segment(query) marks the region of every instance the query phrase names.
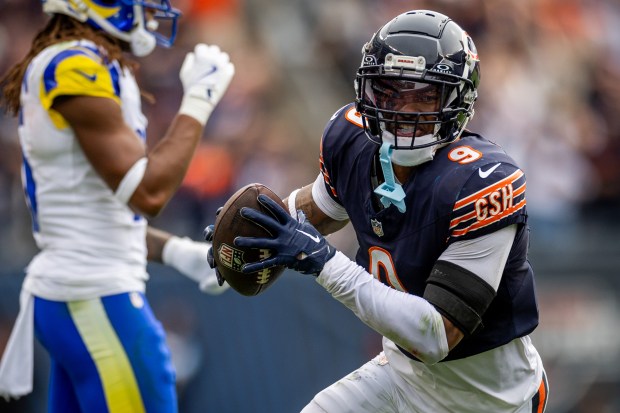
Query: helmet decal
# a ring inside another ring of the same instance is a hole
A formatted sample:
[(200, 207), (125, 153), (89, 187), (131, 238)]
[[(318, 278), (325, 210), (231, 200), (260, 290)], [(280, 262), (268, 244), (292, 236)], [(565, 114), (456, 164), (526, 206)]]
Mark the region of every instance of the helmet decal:
[(365, 66), (376, 65), (377, 63), (375, 56), (369, 55), (365, 55), (363, 58), (363, 60), (362, 65)]
[(479, 62), (479, 58), (478, 53), (472, 38), (471, 38), (467, 32), (463, 31), (464, 38), (464, 44), (466, 52), (468, 56), (468, 60), (472, 60), (478, 62)]
[[(121, 6), (106, 6), (97, 4), (95, 1), (89, 0), (81, 0), (82, 3), (89, 8), (102, 17), (107, 19), (115, 15), (121, 11)], [(70, 2), (75, 4), (75, 0), (70, 0)]]
[(441, 63), (435, 65), (432, 70), (435, 71), (443, 73), (451, 73), (453, 72), (452, 67), (446, 64)]
[(426, 66), (426, 59), (422, 56), (413, 57), (413, 56), (396, 55), (389, 52), (385, 57), (384, 68), (388, 71), (403, 69), (413, 70), (417, 72), (421, 72), (425, 70)]

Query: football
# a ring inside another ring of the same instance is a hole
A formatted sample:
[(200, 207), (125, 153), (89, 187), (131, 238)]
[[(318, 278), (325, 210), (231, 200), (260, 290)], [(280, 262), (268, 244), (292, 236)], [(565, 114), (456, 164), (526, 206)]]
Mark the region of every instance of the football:
[(266, 186), (258, 183), (254, 183), (244, 186), (232, 195), (222, 208), (216, 218), (212, 243), (215, 263), (221, 275), (232, 288), (241, 294), (247, 296), (254, 296), (264, 291), (275, 282), (286, 268), (282, 266), (273, 267), (250, 273), (244, 273), (240, 270), (243, 264), (257, 261), (270, 257), (270, 250), (235, 246), (233, 242), (237, 236), (254, 237), (268, 237), (272, 235), (264, 228), (242, 217), (239, 210), (244, 207), (250, 207), (265, 213), (269, 213), (257, 200), (258, 194), (265, 194), (277, 202), (286, 210), (287, 208), (279, 196)]

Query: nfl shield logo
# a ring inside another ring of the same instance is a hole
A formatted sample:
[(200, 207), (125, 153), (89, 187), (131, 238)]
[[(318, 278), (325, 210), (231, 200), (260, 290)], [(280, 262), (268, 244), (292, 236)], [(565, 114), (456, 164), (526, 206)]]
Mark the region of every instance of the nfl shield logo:
[(222, 243), (219, 249), (219, 255), (220, 261), (223, 265), (236, 271), (240, 271), (243, 263), (243, 252), (229, 245)]
[(382, 223), (376, 219), (371, 219), (371, 224), (373, 231), (377, 236), (382, 237), (384, 234), (382, 226)]

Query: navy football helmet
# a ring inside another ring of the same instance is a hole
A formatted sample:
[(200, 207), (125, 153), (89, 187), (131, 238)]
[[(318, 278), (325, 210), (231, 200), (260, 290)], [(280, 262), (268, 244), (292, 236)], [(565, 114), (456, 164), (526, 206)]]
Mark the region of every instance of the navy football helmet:
[(362, 49), (363, 58), (355, 80), (356, 94), (356, 109), (361, 114), (365, 131), (369, 138), (379, 144), (389, 142), (397, 155), (398, 150), (436, 149), (457, 139), (474, 113), (473, 106), (477, 96), (477, 90), (480, 80), (480, 67), (476, 48), (471, 38), (460, 26), (443, 14), (426, 10), (416, 10), (401, 14), (383, 26)]
[[(169, 0), (42, 0), (43, 10), (48, 13), (55, 13), (64, 14), (104, 31), (110, 35), (126, 42), (130, 45), (132, 53), (138, 56), (145, 56), (152, 52), (157, 44), (166, 47), (171, 46), (175, 40), (177, 28), (177, 21), (181, 13), (176, 9), (172, 7)], [(158, 29), (160, 21), (168, 21), (167, 34), (159, 33)]]

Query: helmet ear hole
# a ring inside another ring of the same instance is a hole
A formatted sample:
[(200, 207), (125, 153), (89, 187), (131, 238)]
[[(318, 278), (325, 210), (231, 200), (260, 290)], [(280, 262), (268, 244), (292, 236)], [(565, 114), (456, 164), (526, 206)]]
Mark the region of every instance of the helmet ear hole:
[(136, 30), (132, 35), (130, 44), (133, 54), (139, 57), (147, 56), (149, 54), (155, 49), (156, 45), (156, 38), (145, 30), (143, 29), (141, 30)]

